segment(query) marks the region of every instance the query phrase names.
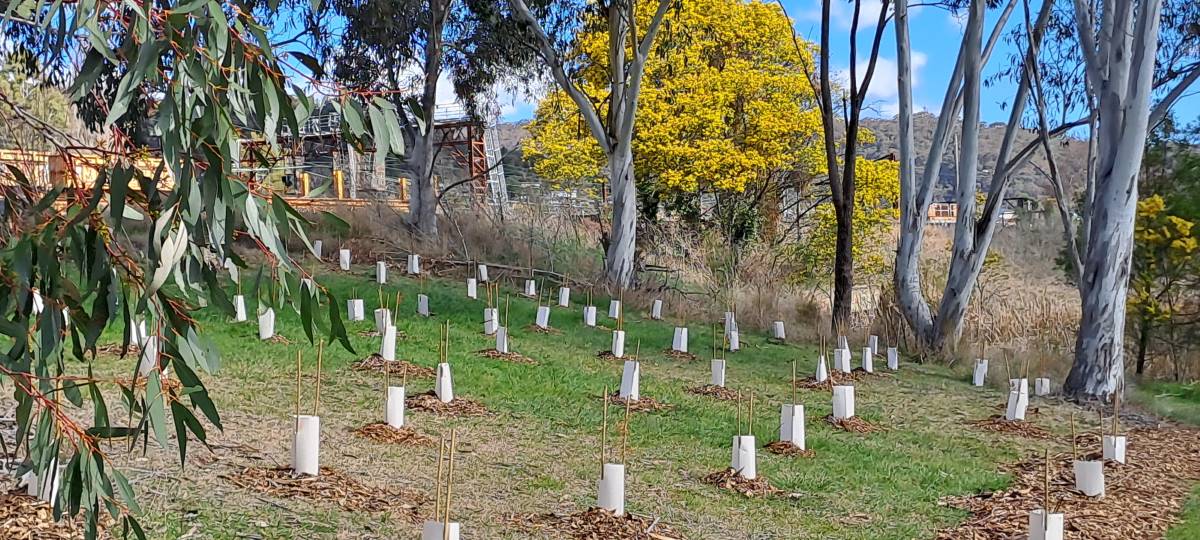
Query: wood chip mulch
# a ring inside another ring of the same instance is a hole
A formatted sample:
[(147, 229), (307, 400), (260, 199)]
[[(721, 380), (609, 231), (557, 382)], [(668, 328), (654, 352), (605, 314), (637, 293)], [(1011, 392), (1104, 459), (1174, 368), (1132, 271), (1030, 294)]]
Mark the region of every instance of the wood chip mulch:
[(696, 387), (685, 388), (685, 391), (689, 393), (711, 397), (720, 400), (737, 400), (739, 396), (737, 392), (726, 387), (709, 384)]
[(752, 481), (739, 476), (733, 468), (723, 470), (709, 474), (701, 480), (705, 483), (723, 489), (732, 490), (749, 498), (769, 496), (783, 494), (782, 490), (771, 485), (765, 477), (759, 475)]
[(538, 365), (538, 361), (515, 352), (502, 353), (495, 349), (491, 348), (477, 351), (478, 355), (485, 358), (500, 360), (513, 363), (529, 365)]
[(602, 360), (623, 361), (627, 358), (619, 358), (614, 355), (611, 350), (605, 350), (597, 353), (597, 358)]
[[(1040, 407), (1027, 407), (1026, 412), (1026, 416), (1035, 415), (1040, 414)], [(1003, 402), (998, 404), (993, 407), (994, 410), (1007, 411), (1007, 402)]]
[(287, 345), (291, 345), (292, 341), (286, 337), (280, 334), (275, 334), (266, 340), (264, 340), (274, 344)]
[(697, 360), (699, 358), (694, 354), (675, 350), (670, 348), (663, 349), (663, 355), (668, 358), (685, 362), (689, 362)]
[(788, 457), (815, 457), (815, 451), (811, 449), (802, 449), (798, 446), (788, 441), (775, 441), (766, 445), (764, 449), (773, 454)]
[(852, 433), (871, 433), (885, 430), (883, 427), (873, 424), (858, 416), (854, 416), (847, 419), (835, 419), (831, 413), (824, 418), (825, 422), (833, 426)]
[[(1129, 539), (1162, 538), (1168, 528), (1178, 520), (1178, 514), (1192, 487), (1200, 478), (1200, 430), (1169, 427), (1158, 429), (1136, 429), (1128, 432), (1127, 465), (1108, 463), (1105, 469), (1105, 497), (1097, 499), (1087, 497), (1074, 490), (1074, 479), (1070, 454), (1051, 457), (1051, 506), (1053, 511), (1064, 513), (1066, 538), (1074, 540)], [(1002, 491), (942, 498), (939, 504), (969, 511), (969, 517), (958, 526), (938, 532), (938, 540), (973, 538), (980, 540), (1001, 540), (1026, 537), (1028, 524), (1028, 512), (1041, 507), (1044, 494), (1044, 461), (1040, 454), (1002, 469), (1013, 477), (1012, 487)]]
[(353, 371), (369, 371), (381, 373), (388, 372), (392, 375), (402, 375), (407, 373), (407, 377), (421, 379), (431, 379), (435, 377), (436, 373), (434, 369), (419, 365), (406, 360), (387, 361), (380, 354), (373, 354), (349, 366)]
[[(25, 495), (23, 489), (19, 492), (0, 493), (0, 538), (19, 540), (83, 540), (84, 534), (81, 518), (74, 521), (54, 521), (52, 506), (32, 496)], [(110, 519), (104, 519), (101, 524), (101, 537), (106, 538), (110, 536), (103, 531), (112, 524)], [(108, 518), (108, 514), (103, 512), (103, 518)]]
[(419, 506), (428, 503), (428, 497), (415, 491), (394, 491), (365, 485), (343, 473), (328, 467), (321, 467), (319, 476), (294, 476), (291, 467), (261, 468), (250, 467), (223, 477), (236, 486), (280, 498), (293, 498), (323, 502), (332, 502), (346, 511), (389, 512), (415, 524), (420, 522)]
[[(133, 381), (126, 377), (122, 377), (116, 378), (114, 382), (119, 386), (125, 389), (130, 389), (135, 385), (137, 390), (145, 390), (147, 382), (147, 377), (142, 376)], [(166, 377), (160, 377), (160, 384), (163, 389), (174, 394), (183, 389), (182, 383), (177, 379)]]
[[(96, 349), (97, 355), (117, 356), (121, 356), (122, 344), (106, 344), (104, 345), (98, 345)], [(136, 356), (140, 355), (140, 346), (135, 343), (131, 343), (126, 354)]]
[[(643, 396), (639, 396), (639, 399), (629, 401), (630, 412), (655, 412), (673, 409), (673, 405), (661, 402), (651, 397)], [(622, 408), (625, 406), (627, 400), (619, 397), (619, 392), (608, 395), (608, 401)]]
[(382, 443), (421, 447), (434, 445), (434, 439), (408, 427), (396, 428), (381, 422), (376, 422), (357, 428), (353, 432), (356, 436)]
[[(377, 337), (381, 337), (382, 334), (376, 330), (364, 330), (357, 332), (357, 336), (368, 338)], [(399, 339), (399, 335), (397, 335), (397, 339)]]
[(619, 517), (601, 508), (592, 508), (585, 511), (573, 514), (515, 514), (507, 517), (505, 521), (516, 528), (539, 535), (550, 533), (555, 537), (562, 537), (581, 540), (683, 540), (682, 535), (655, 519), (626, 513)]
[(524, 326), (524, 330), (530, 332), (538, 334), (549, 335), (559, 335), (563, 333), (559, 330), (552, 327), (547, 328), (543, 328), (534, 324)]
[(986, 419), (968, 422), (968, 425), (984, 431), (1009, 434), (1034, 439), (1047, 439), (1051, 437), (1050, 432), (1043, 428), (1026, 421), (1009, 421), (1004, 418), (1004, 415), (993, 415)]
[(406, 400), (406, 406), (409, 410), (427, 412), (441, 416), (456, 417), (472, 417), (487, 416), (492, 414), (479, 402), (459, 397), (452, 399), (450, 403), (443, 403), (433, 390), (427, 392), (410, 396)]
[(803, 379), (796, 380), (796, 388), (801, 389), (816, 389), (831, 390), (832, 386), (837, 385), (844, 385), (871, 378), (885, 376), (879, 372), (871, 373), (867, 373), (859, 367), (849, 373), (845, 373), (838, 371), (831, 371), (828, 378), (822, 382), (817, 382), (814, 375)]

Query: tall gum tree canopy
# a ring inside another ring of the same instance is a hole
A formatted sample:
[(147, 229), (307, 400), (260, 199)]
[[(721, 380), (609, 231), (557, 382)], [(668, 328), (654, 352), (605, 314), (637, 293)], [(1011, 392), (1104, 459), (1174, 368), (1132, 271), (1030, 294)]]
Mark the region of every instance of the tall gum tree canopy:
[[(668, 15), (658, 39), (663, 52), (648, 59), (632, 143), (634, 166), (639, 183), (656, 191), (695, 192), (699, 190), (744, 191), (774, 173), (799, 170), (814, 175), (823, 173), (824, 165), (819, 143), (821, 126), (812, 89), (799, 66), (813, 61), (811, 47), (797, 51), (791, 41), (790, 20), (773, 4), (735, 0), (690, 0)], [(541, 99), (530, 129), (532, 137), (522, 148), (538, 173), (556, 182), (604, 180), (605, 154), (582, 126), (580, 114), (561, 89)], [(591, 24), (580, 36), (572, 55), (584, 65), (575, 75), (576, 83), (597, 100), (601, 114), (607, 114), (608, 43), (606, 31)], [(640, 22), (645, 26), (651, 14), (643, 8)]]

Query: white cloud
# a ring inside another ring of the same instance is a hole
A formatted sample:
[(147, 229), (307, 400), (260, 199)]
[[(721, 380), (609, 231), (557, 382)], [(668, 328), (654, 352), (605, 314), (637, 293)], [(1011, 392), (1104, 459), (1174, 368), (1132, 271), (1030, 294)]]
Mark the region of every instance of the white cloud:
[[(880, 56), (877, 61), (875, 70), (867, 92), (865, 108), (874, 110), (886, 118), (898, 114), (898, 88), (897, 83), (898, 67), (895, 59)], [(912, 86), (914, 90), (919, 86), (921, 70), (927, 65), (928, 55), (919, 51), (913, 51), (911, 55), (912, 69)], [(838, 83), (844, 86), (848, 86), (849, 78), (848, 68), (844, 68), (837, 71), (834, 76)], [(858, 76), (860, 83), (865, 76), (867, 59), (860, 59), (858, 63)]]

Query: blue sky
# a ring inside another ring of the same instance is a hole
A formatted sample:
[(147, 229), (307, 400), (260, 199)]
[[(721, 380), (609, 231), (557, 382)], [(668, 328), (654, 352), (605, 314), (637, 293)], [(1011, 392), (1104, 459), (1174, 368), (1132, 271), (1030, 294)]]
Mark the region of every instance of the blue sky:
[[(961, 21), (947, 10), (930, 7), (910, 8), (910, 32), (913, 49), (914, 79), (914, 106), (916, 110), (938, 111), (955, 61), (962, 34)], [(867, 116), (892, 117), (896, 111), (896, 79), (894, 35), (890, 25), (884, 37), (876, 73), (869, 91)], [(853, 4), (845, 0), (833, 0), (831, 47), (833, 69), (844, 72), (849, 64), (849, 35)], [(818, 42), (821, 22), (821, 0), (782, 0), (798, 32), (813, 42)], [(1004, 104), (1012, 98), (1015, 84), (1003, 82), (983, 88), (981, 115), (984, 122), (1006, 121), (1009, 116)], [(880, 5), (878, 0), (866, 0), (860, 20), (869, 22), (860, 25), (859, 42), (860, 65), (865, 65), (865, 59)], [(527, 119), (533, 115), (533, 97), (505, 95), (499, 98), (505, 120)], [(1200, 120), (1200, 95), (1192, 95), (1175, 106), (1176, 116), (1185, 123)], [(1013, 51), (1002, 39), (984, 76), (995, 73)], [(1009, 25), (1024, 24), (1019, 5), (1009, 21)], [(989, 10), (988, 31), (998, 16), (998, 10)]]

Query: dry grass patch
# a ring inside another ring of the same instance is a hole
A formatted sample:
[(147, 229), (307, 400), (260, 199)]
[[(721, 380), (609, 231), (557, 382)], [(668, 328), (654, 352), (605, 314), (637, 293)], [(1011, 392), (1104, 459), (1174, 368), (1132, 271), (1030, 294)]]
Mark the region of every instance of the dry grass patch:
[(968, 425), (984, 431), (1009, 434), (1034, 439), (1048, 439), (1052, 435), (1045, 429), (1026, 421), (1010, 421), (1005, 419), (1003, 415), (993, 415), (986, 419), (968, 422)]
[(477, 401), (456, 397), (448, 403), (442, 402), (433, 390), (411, 396), (406, 399), (406, 406), (409, 410), (427, 412), (440, 416), (455, 417), (472, 417), (487, 416), (491, 414), (486, 407)]
[(417, 523), (421, 520), (418, 509), (429, 500), (426, 496), (415, 492), (399, 492), (386, 490), (365, 485), (345, 474), (328, 467), (321, 467), (319, 476), (295, 475), (290, 467), (262, 468), (248, 467), (224, 477), (233, 485), (280, 498), (294, 498), (335, 504), (344, 510), (354, 512), (391, 512), (402, 517), (411, 523)]

